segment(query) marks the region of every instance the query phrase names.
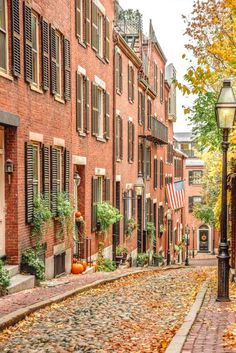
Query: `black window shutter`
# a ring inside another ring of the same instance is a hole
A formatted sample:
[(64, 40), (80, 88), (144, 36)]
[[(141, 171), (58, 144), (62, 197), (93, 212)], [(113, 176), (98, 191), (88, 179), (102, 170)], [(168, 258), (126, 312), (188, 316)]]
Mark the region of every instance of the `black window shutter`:
[(142, 93), (141, 96), (141, 116), (142, 124), (145, 125), (145, 94)]
[(106, 202), (110, 202), (110, 183), (111, 185), (110, 181), (110, 178), (106, 177), (105, 180), (105, 200)]
[(131, 135), (132, 133), (131, 126), (132, 128), (131, 124), (132, 124), (129, 120), (128, 122), (128, 162), (131, 162), (131, 140), (132, 136)]
[(118, 65), (119, 63), (119, 90), (121, 94), (123, 90), (123, 68), (122, 57), (120, 53), (118, 56), (119, 61)]
[(29, 225), (32, 222), (33, 218), (34, 195), (33, 190), (33, 145), (26, 143), (25, 146), (25, 167), (26, 175), (25, 180), (26, 184), (25, 188), (26, 188), (25, 192), (26, 192), (25, 204), (26, 208), (26, 221)]
[(136, 218), (136, 194), (135, 190), (132, 190), (132, 216), (135, 220)]
[(42, 85), (44, 90), (48, 90), (49, 88), (49, 26), (48, 22), (44, 19), (42, 19), (42, 28), (41, 26), (42, 33)]
[(191, 185), (193, 181), (193, 171), (189, 171), (189, 185)]
[(66, 149), (65, 148), (64, 155), (64, 190), (66, 193), (69, 198), (69, 191), (70, 175), (70, 152)]
[(54, 96), (56, 94), (57, 88), (57, 83), (56, 64), (56, 37), (55, 28), (52, 26), (50, 26), (50, 44), (51, 62), (51, 92)]
[(138, 119), (140, 124), (142, 124), (142, 110), (141, 108), (142, 104), (142, 93), (140, 92), (138, 92)]
[(12, 57), (13, 75), (17, 77), (20, 75), (21, 71), (20, 45), (20, 29), (19, 8), (19, 0), (13, 0), (11, 1), (12, 7), (11, 12), (12, 32)]
[(68, 39), (64, 38), (64, 80), (64, 98), (67, 102), (68, 101), (71, 99), (71, 53), (70, 42)]
[(134, 155), (135, 139), (135, 126), (133, 122), (132, 125), (132, 132), (131, 147), (131, 161), (134, 162)]
[(128, 99), (130, 102), (131, 98), (131, 67), (128, 63)]
[(92, 47), (96, 52), (98, 49), (98, 21), (97, 8), (96, 4), (92, 1), (92, 39), (91, 41)]
[(98, 133), (98, 96), (97, 91), (98, 89), (96, 84), (92, 83), (92, 133), (93, 135), (97, 135)]
[(44, 145), (43, 148), (43, 188), (44, 198), (48, 205), (49, 207), (50, 205), (50, 150), (49, 146)]
[(89, 94), (90, 87), (89, 83), (89, 79), (87, 77), (85, 80), (85, 117), (86, 123), (84, 129), (86, 133), (88, 133), (90, 129), (90, 111)]
[(85, 0), (85, 43), (88, 44), (90, 43), (90, 9), (91, 5), (90, 0)]
[(98, 189), (98, 178), (96, 177), (92, 177), (92, 196), (91, 213), (91, 228), (92, 232), (96, 231), (97, 225), (97, 205), (98, 195), (97, 197)]
[(105, 21), (105, 47), (105, 51), (104, 55), (107, 62), (109, 62), (110, 56), (110, 22), (108, 18), (106, 16)]
[(189, 197), (189, 212), (190, 214), (193, 210), (193, 200), (194, 198), (193, 197)]
[(116, 89), (116, 90), (120, 91), (120, 67), (119, 69), (120, 61), (119, 54), (116, 50), (115, 55), (115, 75), (116, 83), (115, 81)]
[(81, 86), (81, 82), (82, 78), (80, 74), (77, 71), (76, 76), (76, 114), (77, 130), (81, 130), (82, 126), (82, 116), (81, 111), (82, 103), (81, 99), (82, 97)]
[(134, 69), (132, 66), (131, 71), (131, 99), (133, 103), (134, 101)]
[(154, 160), (154, 189), (157, 189), (158, 183), (158, 162), (156, 158)]
[(129, 195), (128, 192), (124, 192), (123, 196), (124, 204), (124, 231), (127, 232), (128, 226), (128, 199)]
[(75, 0), (75, 13), (76, 25), (75, 29), (77, 38), (81, 40), (81, 30), (80, 32), (81, 26), (82, 17), (81, 14), (81, 1), (79, 0)]
[(105, 138), (108, 139), (110, 138), (110, 94), (106, 92), (105, 93)]
[(120, 118), (120, 158), (122, 161), (123, 157), (123, 120), (124, 119)]
[(58, 163), (57, 159), (58, 157), (57, 153), (57, 149), (56, 149), (52, 147), (51, 150), (51, 211), (53, 216), (56, 216), (57, 214), (57, 169)]
[(119, 137), (119, 133), (120, 125), (119, 118), (120, 120), (119, 116), (116, 116), (116, 123), (115, 136), (116, 156), (116, 160), (120, 158), (120, 149), (119, 142), (120, 144)]
[(27, 2), (24, 2), (24, 43), (25, 63), (25, 79), (28, 83), (32, 82), (33, 73), (32, 68), (32, 37), (31, 18), (32, 12), (31, 7), (27, 6)]

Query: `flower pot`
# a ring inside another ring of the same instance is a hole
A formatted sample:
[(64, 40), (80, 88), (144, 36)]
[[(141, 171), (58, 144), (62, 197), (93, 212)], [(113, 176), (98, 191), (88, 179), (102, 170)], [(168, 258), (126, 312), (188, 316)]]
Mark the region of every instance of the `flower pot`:
[(101, 232), (101, 223), (99, 222), (97, 222), (96, 227), (97, 232)]
[(36, 269), (34, 267), (30, 266), (27, 264), (21, 264), (21, 272), (30, 273), (32, 275), (36, 275)]

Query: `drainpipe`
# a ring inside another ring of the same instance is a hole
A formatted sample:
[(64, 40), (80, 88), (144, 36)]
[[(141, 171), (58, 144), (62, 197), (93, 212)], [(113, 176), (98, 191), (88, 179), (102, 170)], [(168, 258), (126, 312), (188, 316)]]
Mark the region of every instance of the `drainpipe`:
[[(115, 84), (116, 80), (115, 69), (115, 48), (117, 44), (117, 40), (114, 40), (113, 59), (113, 130), (112, 137), (113, 141), (112, 156), (112, 175), (113, 183), (112, 181), (113, 189), (113, 198), (112, 196), (113, 206), (117, 205), (116, 204), (116, 155), (116, 138), (115, 140), (116, 132), (116, 91)], [(114, 241), (114, 237), (112, 233), (112, 244), (113, 256), (113, 260), (115, 260), (115, 257), (116, 245)], [(113, 232), (114, 234), (114, 227), (112, 227)]]

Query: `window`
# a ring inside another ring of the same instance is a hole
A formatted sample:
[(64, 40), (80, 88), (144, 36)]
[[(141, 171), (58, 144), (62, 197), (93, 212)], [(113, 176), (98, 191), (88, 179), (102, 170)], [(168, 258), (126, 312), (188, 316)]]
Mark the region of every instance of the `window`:
[(121, 117), (119, 116), (117, 116), (116, 119), (116, 160), (119, 161), (123, 159), (123, 121)]
[(125, 191), (123, 195), (124, 207), (124, 225), (125, 233), (127, 234), (129, 222), (129, 220), (133, 218), (135, 219), (136, 217), (136, 195), (135, 191), (130, 189), (130, 190)]
[(103, 132), (104, 127), (103, 110), (104, 112), (103, 101), (104, 103), (103, 92), (101, 89), (98, 89), (98, 137), (99, 137), (103, 138), (104, 130)]
[(145, 94), (143, 92), (139, 92), (138, 97), (138, 111), (139, 123), (143, 125), (145, 122)]
[(110, 96), (108, 92), (106, 92), (95, 83), (92, 83), (92, 131), (93, 135), (97, 136), (98, 139), (109, 139), (110, 135), (110, 127), (109, 129), (110, 123), (110, 105), (109, 100), (110, 102)]
[(116, 88), (117, 92), (121, 94), (122, 93), (123, 85), (123, 80), (122, 63), (122, 58), (121, 54), (117, 52), (116, 55)]
[(56, 62), (56, 95), (57, 93), (60, 97), (61, 95), (61, 36), (57, 31), (56, 33)]
[(151, 127), (152, 123), (151, 125), (152, 111), (152, 103), (151, 99), (148, 99), (147, 102), (147, 119), (148, 123), (147, 125), (149, 130), (151, 130)]
[(149, 147), (147, 147), (146, 152), (146, 176), (147, 178), (151, 178), (151, 148)]
[(158, 68), (156, 63), (154, 63), (154, 87), (153, 85), (154, 90), (156, 93), (157, 95), (158, 91)]
[(141, 143), (139, 143), (138, 148), (138, 173), (143, 175), (144, 173), (142, 172), (144, 172), (143, 168), (144, 170), (143, 159), (143, 144)]
[(134, 123), (130, 121), (128, 121), (128, 162), (130, 163), (134, 162), (134, 151), (135, 131)]
[(174, 177), (177, 178), (183, 178), (183, 164), (181, 159), (175, 158), (174, 161)]
[(162, 160), (160, 160), (160, 188), (163, 188), (164, 180), (164, 164)]
[(56, 176), (57, 188), (57, 193), (61, 192), (62, 190), (62, 152), (61, 148), (56, 148), (56, 152), (57, 156), (56, 160), (57, 160)]
[(202, 197), (200, 196), (193, 196), (189, 197), (189, 213), (192, 213), (193, 211), (194, 206), (197, 204), (202, 203)]
[(88, 133), (89, 129), (89, 79), (77, 72), (77, 87), (76, 92), (77, 100), (76, 111), (77, 129), (81, 134)]
[(38, 86), (39, 84), (39, 32), (38, 27), (39, 29), (39, 24), (38, 15), (32, 12), (31, 19), (32, 42), (32, 83)]
[(167, 147), (167, 163), (172, 164), (173, 162), (173, 146), (172, 144), (168, 144)]
[(128, 98), (129, 102), (133, 103), (134, 101), (134, 70), (133, 66), (129, 64), (128, 67)]
[(160, 102), (163, 103), (164, 95), (164, 75), (162, 71), (160, 73)]
[(153, 184), (154, 189), (157, 189), (158, 185), (158, 161), (155, 157), (154, 160), (154, 166), (153, 170), (154, 170), (153, 180), (154, 182), (154, 186)]
[(83, 0), (76, 0), (76, 33), (78, 38), (82, 43), (84, 36), (84, 30), (83, 26), (84, 16), (84, 5)]
[(159, 237), (161, 237), (164, 231), (164, 207), (162, 206), (160, 206), (158, 210), (158, 233)]
[(146, 221), (149, 222), (153, 222), (153, 202), (151, 198), (147, 198), (146, 203)]
[(40, 194), (40, 160), (39, 145), (33, 145), (33, 193), (34, 197)]
[(102, 59), (103, 55), (103, 40), (104, 36), (103, 31), (103, 18), (102, 14), (98, 11), (97, 17), (98, 29), (98, 54)]
[(97, 225), (97, 203), (106, 202), (110, 202), (110, 178), (103, 176), (94, 176), (92, 179), (92, 210), (91, 208), (92, 213), (91, 218), (92, 222), (91, 223), (92, 231), (96, 231)]
[(7, 48), (8, 44), (7, 37), (7, 7), (6, 0), (0, 0), (0, 69), (7, 71), (8, 67), (7, 66), (7, 56), (8, 52)]
[(201, 170), (192, 170), (194, 171), (189, 171), (189, 185), (201, 185), (202, 181), (201, 180), (203, 175), (203, 171)]

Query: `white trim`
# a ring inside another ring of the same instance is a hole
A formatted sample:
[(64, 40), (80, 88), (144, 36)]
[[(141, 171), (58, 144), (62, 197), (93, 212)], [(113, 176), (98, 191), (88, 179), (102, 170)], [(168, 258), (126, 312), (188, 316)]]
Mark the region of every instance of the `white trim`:
[(106, 174), (106, 169), (104, 168), (95, 168), (95, 175), (98, 176), (105, 176)]
[(86, 69), (82, 67), (79, 65), (77, 67), (77, 73), (82, 74), (80, 75), (86, 76)]
[(163, 202), (159, 202), (159, 206), (163, 206)]
[(146, 198), (150, 198), (151, 196), (151, 194), (149, 192), (147, 195), (146, 193)]
[(133, 68), (134, 68), (134, 65), (133, 64), (129, 59), (128, 64), (129, 66)]
[(29, 132), (29, 139), (30, 141), (34, 141), (38, 142), (43, 143), (44, 138), (43, 134), (33, 132)]
[(115, 48), (115, 52), (121, 54), (121, 52), (120, 48), (116, 46)]
[(120, 110), (117, 109), (116, 111), (116, 115), (120, 115)]
[(65, 242), (58, 244), (53, 247), (53, 254), (55, 255), (65, 251)]
[(86, 165), (87, 163), (87, 157), (75, 155), (72, 155), (72, 163), (75, 165)]
[(104, 6), (103, 6), (99, 0), (93, 0), (93, 1), (98, 8), (101, 13), (105, 16), (106, 15), (106, 11)]
[(128, 117), (128, 121), (133, 122), (133, 118), (132, 117)]
[(126, 190), (131, 190), (133, 188), (133, 184), (129, 183), (127, 183), (126, 186)]
[(65, 140), (61, 138), (58, 138), (54, 137), (53, 139), (53, 143), (55, 146), (64, 147), (65, 147)]
[(210, 226), (208, 225), (206, 225), (206, 228), (199, 229), (202, 227), (200, 225), (198, 229), (197, 230), (197, 251), (200, 252), (200, 244), (199, 240), (200, 230), (208, 230), (208, 252), (212, 252), (212, 230)]
[(105, 90), (106, 90), (106, 83), (101, 79), (97, 76), (95, 74), (94, 79), (95, 83), (101, 88)]
[(121, 175), (116, 175), (116, 180), (115, 178), (116, 182), (120, 182), (121, 180)]
[(153, 203), (156, 204), (157, 203), (157, 199), (153, 199)]

